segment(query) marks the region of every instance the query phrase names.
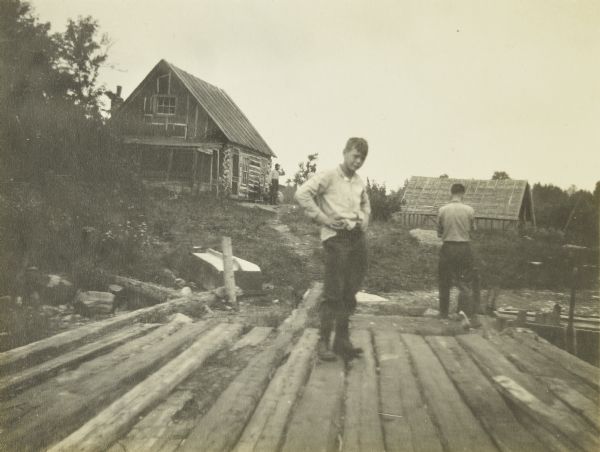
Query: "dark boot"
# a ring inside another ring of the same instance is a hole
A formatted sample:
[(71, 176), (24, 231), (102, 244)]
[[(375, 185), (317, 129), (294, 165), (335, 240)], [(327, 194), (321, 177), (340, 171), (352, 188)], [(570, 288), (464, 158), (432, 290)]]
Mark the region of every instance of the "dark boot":
[(333, 313), (328, 309), (322, 307), (320, 322), (320, 339), (317, 345), (317, 354), (320, 360), (325, 361), (332, 361), (336, 360), (336, 356), (330, 349), (330, 338), (333, 327)]
[(333, 351), (346, 360), (350, 360), (359, 356), (364, 352), (361, 348), (353, 346), (349, 337), (349, 320), (345, 318), (336, 320), (336, 329), (333, 347)]
[(335, 354), (329, 349), (329, 343), (322, 338), (321, 338), (317, 345), (317, 352), (318, 358), (322, 361), (335, 361), (337, 358)]

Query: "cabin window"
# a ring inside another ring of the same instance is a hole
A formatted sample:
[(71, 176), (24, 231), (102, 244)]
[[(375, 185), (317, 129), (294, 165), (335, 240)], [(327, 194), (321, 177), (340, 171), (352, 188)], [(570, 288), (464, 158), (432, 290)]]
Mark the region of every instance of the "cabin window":
[(157, 79), (157, 93), (160, 94), (169, 94), (170, 92), (170, 79), (169, 74), (165, 74), (167, 75), (159, 76)]
[(176, 106), (176, 96), (164, 96), (160, 95), (162, 96), (157, 96), (156, 111), (157, 114), (174, 115)]

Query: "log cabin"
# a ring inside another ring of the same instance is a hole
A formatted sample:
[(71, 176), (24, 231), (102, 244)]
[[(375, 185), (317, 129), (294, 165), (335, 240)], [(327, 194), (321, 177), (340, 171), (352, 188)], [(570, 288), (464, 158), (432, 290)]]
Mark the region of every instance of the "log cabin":
[(143, 179), (149, 184), (167, 186), (170, 190), (198, 192), (207, 191), (242, 199), (260, 199), (268, 189), (268, 177), (274, 153), (240, 109), (225, 91), (190, 74), (162, 59), (114, 112), (112, 121), (128, 152), (132, 156)]

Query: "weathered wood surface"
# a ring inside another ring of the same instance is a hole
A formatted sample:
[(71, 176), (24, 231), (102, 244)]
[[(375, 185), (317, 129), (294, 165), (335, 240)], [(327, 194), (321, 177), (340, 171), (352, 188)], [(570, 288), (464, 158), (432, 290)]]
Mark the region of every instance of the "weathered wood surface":
[(344, 391), (344, 365), (341, 359), (334, 362), (318, 362), (312, 372), (304, 390), (302, 397), (289, 422), (285, 441), (282, 447), (281, 452), (311, 452), (340, 450), (336, 445), (341, 427), (341, 419)]
[(349, 363), (351, 367), (348, 373), (344, 415), (343, 450), (351, 452), (369, 451), (376, 452), (381, 452), (385, 450), (383, 434), (379, 412), (379, 401), (378, 380), (376, 370), (376, 364), (370, 332), (366, 330), (354, 330), (351, 336), (355, 345), (363, 349), (363, 356)]
[(317, 330), (313, 329), (307, 329), (294, 347), (286, 363), (278, 369), (246, 427), (234, 450), (238, 452), (250, 452), (273, 451), (278, 450), (284, 437), (284, 432), (292, 411), (311, 370), (313, 363), (314, 351), (319, 338)]
[(600, 372), (598, 368), (551, 344), (538, 336), (534, 336), (528, 333), (520, 333), (516, 332), (512, 336), (518, 341), (542, 355), (548, 359), (557, 366), (562, 367), (580, 378), (589, 385), (598, 390), (600, 389)]
[(4, 395), (19, 390), (38, 382), (44, 378), (47, 378), (68, 367), (73, 367), (84, 361), (109, 351), (152, 330), (159, 326), (156, 324), (137, 324), (100, 338), (98, 341), (82, 346), (48, 361), (14, 374), (7, 376), (0, 380), (0, 394)]
[[(315, 311), (320, 302), (322, 288), (321, 284), (314, 284), (302, 304), (281, 324), (278, 334), (273, 343), (255, 357), (223, 393), (209, 411), (199, 422), (182, 446), (182, 450), (194, 451), (201, 447), (212, 452), (231, 450), (239, 438), (247, 422), (262, 396), (274, 371), (281, 363), (291, 344), (294, 337), (305, 325), (310, 314)], [(222, 429), (222, 425), (229, 426), (226, 430)]]
[(460, 343), (478, 363), (480, 367), (489, 378), (496, 383), (496, 388), (519, 409), (532, 416), (550, 432), (560, 432), (568, 441), (585, 450), (598, 450), (599, 444), (597, 434), (584, 420), (574, 413), (549, 391), (544, 383), (530, 375), (520, 371), (511, 363), (488, 341), (477, 335), (465, 335), (457, 338)]
[(539, 441), (523, 428), (492, 384), (481, 372), (476, 365), (458, 343), (455, 338), (430, 336), (426, 339), (460, 393), (463, 399), (491, 437), (498, 448), (502, 451), (515, 451), (522, 450), (543, 452), (547, 450)]
[[(122, 395), (133, 385), (169, 360), (177, 353), (192, 342), (209, 326), (205, 323), (186, 324), (180, 321), (173, 321), (140, 338), (120, 347), (109, 353), (91, 361), (82, 364), (76, 369), (64, 373), (24, 392), (9, 401), (0, 404), (0, 443), (10, 450), (37, 450), (48, 446), (78, 428), (91, 416)], [(23, 438), (27, 438), (27, 442), (23, 442)]]
[(231, 352), (245, 347), (254, 347), (258, 345), (264, 341), (271, 333), (274, 329), (271, 327), (254, 327), (253, 329), (241, 338), (231, 347)]
[(100, 321), (90, 323), (81, 327), (4, 352), (0, 353), (0, 370), (3, 374), (18, 370), (26, 365), (32, 365), (70, 350), (84, 343), (89, 342), (101, 336), (124, 326), (140, 321), (155, 321), (175, 312), (198, 308), (198, 304), (214, 302), (218, 299), (213, 293), (205, 292), (192, 299), (185, 297), (178, 298), (146, 308), (141, 309)]
[(547, 385), (550, 390), (564, 403), (570, 407), (573, 411), (578, 413), (582, 416), (593, 426), (600, 432), (600, 411), (597, 398), (596, 400), (587, 398), (580, 392), (573, 387), (571, 383), (559, 378), (545, 377), (541, 378)]
[(72, 434), (50, 449), (53, 452), (77, 450), (82, 451), (102, 451), (107, 449), (133, 425), (143, 413), (152, 408), (167, 396), (173, 389), (193, 372), (200, 367), (205, 360), (241, 334), (242, 324), (220, 324), (204, 334), (183, 352), (118, 399)]
[(440, 432), (442, 443), (448, 451), (467, 451), (471, 450), (484, 451), (493, 451), (497, 450), (477, 419), (465, 404), (437, 358), (422, 337), (408, 334), (402, 334), (402, 340), (406, 344), (419, 380), (423, 388), (423, 394), (432, 410), (435, 420)]

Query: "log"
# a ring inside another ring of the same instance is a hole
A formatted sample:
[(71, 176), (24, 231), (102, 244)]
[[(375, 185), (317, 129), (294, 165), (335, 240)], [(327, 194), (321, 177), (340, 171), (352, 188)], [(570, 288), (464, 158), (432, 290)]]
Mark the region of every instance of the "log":
[(288, 425), (288, 430), (281, 452), (308, 452), (342, 450), (335, 446), (341, 429), (341, 419), (344, 391), (344, 365), (342, 359), (332, 362), (318, 362), (313, 370), (298, 404)]
[(224, 284), (229, 302), (234, 304), (237, 302), (236, 295), (236, 287), (233, 266), (233, 255), (231, 239), (230, 237), (223, 237), (222, 240), (223, 266), (223, 274)]
[[(221, 395), (206, 415), (202, 418), (181, 447), (183, 451), (195, 451), (200, 447), (211, 452), (231, 450), (239, 438), (247, 422), (262, 396), (268, 384), (274, 369), (280, 365), (294, 337), (305, 325), (309, 316), (319, 305), (322, 288), (321, 284), (315, 283), (302, 304), (280, 326), (278, 335), (272, 344), (256, 356)], [(223, 429), (224, 424), (227, 428)]]
[(202, 365), (204, 361), (233, 340), (242, 333), (242, 324), (219, 324), (194, 342), (190, 347), (114, 402), (91, 420), (49, 450), (52, 452), (69, 451), (76, 449), (80, 451), (102, 451), (107, 449), (137, 421), (140, 415), (151, 409), (167, 396), (174, 388)]
[(364, 451), (371, 451), (376, 452), (385, 450), (383, 434), (379, 412), (379, 403), (378, 382), (373, 347), (369, 331), (365, 330), (353, 330), (351, 336), (354, 343), (364, 351), (361, 359), (351, 361), (347, 379), (347, 387), (345, 405), (343, 444), (344, 450), (357, 452)]
[(72, 330), (4, 352), (0, 354), (0, 372), (6, 374), (55, 356), (75, 348), (83, 343), (91, 341), (99, 337), (124, 326), (140, 321), (148, 321), (153, 322), (160, 320), (167, 315), (179, 311), (196, 311), (206, 304), (210, 304), (219, 300), (214, 294), (206, 292), (192, 298), (182, 297), (170, 301), (116, 316), (99, 322), (94, 322)]
[(493, 451), (497, 450), (488, 435), (483, 429), (473, 414), (464, 402), (433, 352), (422, 337), (410, 334), (402, 334), (401, 336), (408, 349), (416, 370), (417, 376), (422, 385), (424, 397), (431, 408), (442, 439), (442, 444), (446, 445), (448, 450), (462, 450)]
[(380, 393), (382, 420), (386, 448), (387, 452), (442, 452), (442, 446), (422, 396), (409, 359), (408, 353), (397, 331), (387, 328), (383, 329), (377, 328), (374, 332), (375, 346), (380, 369)]
[(598, 441), (588, 424), (571, 411), (547, 389), (544, 383), (530, 375), (520, 371), (511, 363), (489, 342), (477, 335), (465, 335), (457, 338), (462, 347), (467, 351), (490, 380), (494, 382), (497, 389), (516, 407), (525, 414), (532, 417), (552, 435), (559, 435), (569, 442), (573, 444), (573, 448), (581, 447), (585, 450), (598, 450)]
[(430, 336), (426, 340), (442, 364), (447, 373), (472, 411), (501, 451), (511, 451), (522, 450), (543, 452), (548, 449), (522, 427), (493, 385), (482, 373), (466, 352), (461, 348), (456, 339), (448, 337), (438, 337)]
[(107, 352), (156, 328), (158, 324), (137, 324), (116, 332), (89, 344), (83, 346), (52, 359), (18, 373), (6, 377), (0, 381), (0, 394), (5, 394), (19, 390), (38, 382), (55, 374), (62, 369), (75, 366), (82, 362)]
[(600, 390), (600, 372), (598, 368), (551, 344), (538, 336), (533, 336), (527, 333), (520, 333), (516, 332), (513, 336), (516, 340), (542, 355), (551, 361), (554, 365), (562, 367), (571, 373), (577, 376), (583, 381), (597, 390)]
[(76, 369), (62, 374), (24, 392), (4, 403), (0, 403), (0, 444), (10, 450), (38, 450), (46, 447), (78, 428), (91, 416), (126, 392), (133, 385), (169, 360), (198, 337), (209, 325), (204, 322), (188, 324), (176, 320), (146, 335), (116, 349), (108, 354), (82, 364)]
[(231, 347), (230, 351), (234, 351), (246, 347), (254, 347), (258, 345), (264, 341), (271, 333), (273, 329), (272, 327), (254, 327), (250, 332), (245, 335)]
[(250, 420), (246, 426), (240, 439), (234, 450), (237, 452), (262, 451), (278, 450), (283, 439), (285, 429), (293, 407), (301, 390), (307, 379), (313, 363), (314, 351), (319, 338), (317, 330), (313, 329), (307, 329), (292, 351), (285, 365), (280, 368), (266, 390)]

